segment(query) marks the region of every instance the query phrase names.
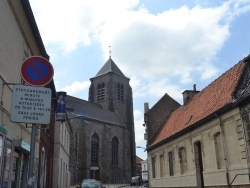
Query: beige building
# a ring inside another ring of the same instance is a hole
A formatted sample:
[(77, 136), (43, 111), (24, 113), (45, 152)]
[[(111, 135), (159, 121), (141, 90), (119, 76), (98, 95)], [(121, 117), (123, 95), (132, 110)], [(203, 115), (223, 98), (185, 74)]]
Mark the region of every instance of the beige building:
[[(31, 124), (10, 122), (11, 112), (11, 105), (13, 85), (23, 83), (21, 76), (21, 67), (24, 60), (31, 56), (42, 56), (47, 59), (49, 58), (44, 47), (28, 0), (1, 0), (0, 3), (0, 183), (0, 187), (27, 187), (28, 173), (28, 166), (30, 154), (31, 128)], [(33, 180), (35, 183), (35, 188), (38, 183), (38, 177), (40, 174), (40, 179), (44, 181), (42, 187), (49, 184), (45, 183), (46, 171), (42, 173), (42, 167), (39, 171), (39, 143), (40, 135), (38, 130), (36, 144), (34, 170)], [(48, 173), (52, 169), (48, 167), (47, 169)], [(48, 164), (44, 164), (45, 167)]]
[(148, 143), (149, 187), (228, 187), (231, 185), (239, 185), (242, 187), (250, 187), (249, 164), (250, 166), (249, 154), (250, 122), (249, 116), (250, 108), (250, 81), (250, 56), (248, 56), (234, 66), (211, 83), (201, 91), (196, 91), (195, 84), (193, 90), (187, 90), (183, 92), (184, 105), (179, 105), (167, 94), (149, 110), (147, 102), (145, 108), (145, 121), (149, 138)]

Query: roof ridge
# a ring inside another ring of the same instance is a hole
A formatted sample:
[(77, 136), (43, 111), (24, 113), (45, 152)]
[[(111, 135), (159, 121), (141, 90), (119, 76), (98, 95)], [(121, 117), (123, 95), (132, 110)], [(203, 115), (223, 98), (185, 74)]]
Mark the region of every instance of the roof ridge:
[(220, 79), (233, 69), (237, 66), (239, 66), (240, 63), (244, 63), (243, 60), (241, 60), (237, 63), (233, 65), (235, 66), (233, 66), (225, 72), (224, 72), (214, 80), (205, 87), (198, 93), (196, 94), (201, 94), (203, 90), (204, 90), (210, 86), (211, 85), (218, 81)]

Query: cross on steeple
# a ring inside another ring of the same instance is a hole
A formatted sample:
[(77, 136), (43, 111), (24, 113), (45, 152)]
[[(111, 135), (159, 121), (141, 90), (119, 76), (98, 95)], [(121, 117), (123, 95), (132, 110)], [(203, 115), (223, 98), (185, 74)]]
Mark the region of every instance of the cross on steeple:
[(110, 51), (111, 45), (109, 45), (109, 58), (111, 58), (111, 49)]

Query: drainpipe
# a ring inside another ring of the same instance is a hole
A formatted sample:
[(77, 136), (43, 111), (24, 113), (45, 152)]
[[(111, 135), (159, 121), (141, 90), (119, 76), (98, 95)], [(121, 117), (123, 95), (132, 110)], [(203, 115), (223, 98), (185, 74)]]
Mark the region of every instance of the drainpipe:
[(222, 124), (221, 119), (219, 115), (215, 114), (216, 117), (218, 118), (219, 122), (221, 136), (223, 148), (224, 155), (224, 159), (226, 167), (226, 171), (227, 187), (229, 188), (230, 183), (229, 180), (228, 166), (227, 155), (227, 148), (225, 143), (224, 130), (222, 126)]

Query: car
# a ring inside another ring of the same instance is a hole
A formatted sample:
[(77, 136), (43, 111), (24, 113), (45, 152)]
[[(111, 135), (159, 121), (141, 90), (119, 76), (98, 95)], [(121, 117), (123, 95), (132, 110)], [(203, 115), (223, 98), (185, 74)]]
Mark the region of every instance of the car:
[(106, 188), (104, 187), (103, 187), (102, 183), (100, 181), (93, 179), (85, 179), (82, 181), (81, 188)]
[(141, 186), (142, 182), (142, 180), (140, 176), (134, 176), (136, 177), (132, 177), (131, 180), (131, 186), (134, 186), (132, 185), (137, 186)]

